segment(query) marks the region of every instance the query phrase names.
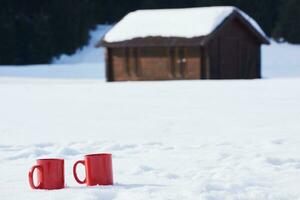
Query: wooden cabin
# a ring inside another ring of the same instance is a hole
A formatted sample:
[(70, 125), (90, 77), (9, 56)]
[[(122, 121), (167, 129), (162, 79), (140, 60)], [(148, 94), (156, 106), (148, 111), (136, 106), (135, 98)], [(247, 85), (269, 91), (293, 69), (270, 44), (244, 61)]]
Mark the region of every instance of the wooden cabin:
[(240, 10), (234, 7), (205, 7), (203, 8), (173, 9), (151, 10), (141, 10), (130, 13), (112, 28), (102, 39), (96, 47), (106, 47), (106, 75), (107, 81), (129, 81), (152, 80), (177, 80), (200, 79), (256, 79), (261, 77), (261, 44), (269, 44), (268, 38), (256, 22), (246, 14)]

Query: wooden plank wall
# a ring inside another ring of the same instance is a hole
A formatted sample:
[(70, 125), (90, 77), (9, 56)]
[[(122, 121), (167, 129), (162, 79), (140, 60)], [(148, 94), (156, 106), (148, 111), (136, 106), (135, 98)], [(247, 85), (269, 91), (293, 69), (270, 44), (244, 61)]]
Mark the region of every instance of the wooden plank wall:
[(260, 64), (260, 44), (250, 31), (241, 24), (238, 20), (233, 20), (220, 30), (209, 43), (207, 47), (209, 63), (210, 79), (247, 79), (260, 78), (261, 69)]
[(201, 79), (201, 65), (202, 61), (201, 56), (201, 47), (185, 47), (177, 48), (147, 47), (149, 48), (143, 47), (145, 48), (114, 48), (110, 50), (110, 52), (112, 59), (111, 66), (113, 73), (113, 80), (119, 81), (136, 80), (167, 80), (190, 79)]

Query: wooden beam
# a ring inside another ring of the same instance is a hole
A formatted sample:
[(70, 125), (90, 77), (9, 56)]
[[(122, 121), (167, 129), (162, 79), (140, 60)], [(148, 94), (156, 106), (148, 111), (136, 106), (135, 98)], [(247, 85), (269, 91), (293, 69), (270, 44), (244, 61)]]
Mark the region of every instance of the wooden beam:
[(110, 48), (106, 48), (105, 54), (106, 66), (106, 81), (108, 82), (112, 82), (114, 81), (113, 74), (113, 69), (112, 54), (112, 49)]
[(261, 77), (262, 79), (261, 70), (262, 72), (261, 67), (261, 61), (262, 63), (261, 58), (261, 46), (259, 46), (258, 49), (258, 58), (257, 63), (258, 61), (257, 66), (258, 70), (257, 68), (258, 71), (256, 72), (258, 73), (257, 76), (259, 77), (256, 77), (260, 79)]
[(205, 75), (207, 75), (206, 68), (206, 62), (205, 49), (202, 45), (200, 48), (200, 79), (206, 79), (209, 78)]

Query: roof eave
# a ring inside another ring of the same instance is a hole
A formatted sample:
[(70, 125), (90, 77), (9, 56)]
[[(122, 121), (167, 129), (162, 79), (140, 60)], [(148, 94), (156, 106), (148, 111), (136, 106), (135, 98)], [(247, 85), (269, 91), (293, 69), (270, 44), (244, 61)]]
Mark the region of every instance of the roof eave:
[[(97, 48), (102, 47), (126, 47), (126, 46), (130, 47), (155, 46), (171, 46), (180, 45), (184, 44), (189, 46), (198, 45), (202, 46), (206, 45), (225, 24), (229, 21), (236, 17), (238, 19), (247, 27), (258, 40), (261, 44), (265, 44), (269, 46), (270, 42), (269, 38), (261, 33), (243, 16), (242, 16), (238, 10), (234, 10), (218, 27), (216, 27), (214, 31), (208, 35), (204, 36), (196, 37), (192, 38), (170, 37), (156, 37), (136, 38), (130, 40), (126, 40), (118, 42), (109, 42), (105, 41), (105, 36), (95, 45)], [(145, 43), (147, 44), (139, 44), (139, 42)], [(152, 40), (153, 44), (150, 44)]]
[(96, 43), (95, 47), (97, 48), (106, 47), (105, 44), (106, 46), (105, 38), (104, 40), (105, 36), (105, 34), (100, 40), (98, 43)]
[(118, 42), (108, 42), (103, 39), (95, 46), (98, 47), (147, 47), (164, 47), (183, 46), (197, 46), (201, 45), (202, 41), (204, 38), (203, 36), (199, 37), (190, 38), (176, 37), (164, 37), (158, 36), (160, 37), (150, 36), (152, 37), (139, 38), (135, 38), (130, 40), (126, 40)]

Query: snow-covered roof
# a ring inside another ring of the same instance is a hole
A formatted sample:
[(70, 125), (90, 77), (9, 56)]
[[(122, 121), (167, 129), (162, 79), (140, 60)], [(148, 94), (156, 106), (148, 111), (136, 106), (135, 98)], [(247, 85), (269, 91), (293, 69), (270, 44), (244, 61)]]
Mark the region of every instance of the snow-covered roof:
[(256, 21), (242, 11), (235, 7), (229, 6), (221, 6), (219, 7), (207, 7), (195, 8), (173, 9), (144, 10), (140, 10), (132, 12), (127, 15), (108, 32), (103, 39), (104, 41), (109, 43), (116, 42), (120, 42), (136, 38), (155, 37), (175, 37), (190, 38), (204, 36), (208, 35), (214, 31), (225, 19), (235, 11), (239, 12), (259, 33), (267, 39), (266, 35)]

